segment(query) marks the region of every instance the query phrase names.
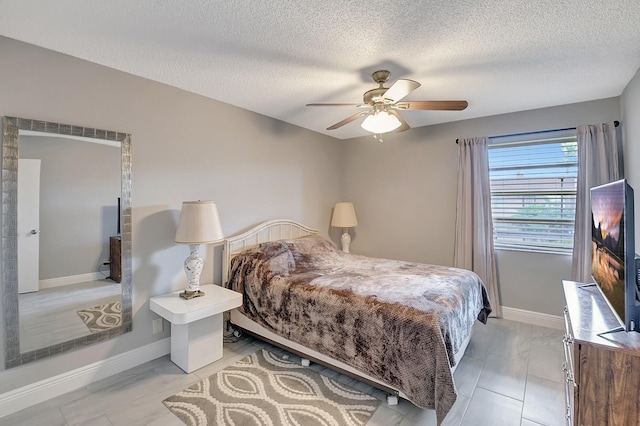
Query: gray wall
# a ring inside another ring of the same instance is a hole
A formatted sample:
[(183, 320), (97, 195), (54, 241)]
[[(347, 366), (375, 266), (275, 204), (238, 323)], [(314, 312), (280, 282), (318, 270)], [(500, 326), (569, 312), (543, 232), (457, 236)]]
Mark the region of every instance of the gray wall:
[(640, 164), (640, 69), (627, 86), (624, 91), (621, 97), (621, 107), (623, 128), (625, 157), (624, 158), (625, 175), (634, 190), (635, 220), (635, 235), (636, 253), (640, 253), (640, 167), (637, 165)]
[[(331, 138), (200, 96), (54, 52), (0, 37), (2, 64), (0, 71), (0, 115), (18, 116), (132, 133), (133, 332), (108, 341), (46, 360), (0, 372), (0, 393), (90, 364), (143, 346), (169, 335), (169, 331), (152, 336), (152, 319), (157, 317), (149, 310), (148, 301), (151, 296), (181, 289), (186, 285), (183, 263), (189, 252), (188, 247), (173, 242), (182, 200), (216, 200), (225, 235), (232, 235), (254, 223), (286, 216), (317, 228), (326, 236), (332, 207), (341, 196), (341, 143)], [(220, 279), (220, 248), (207, 247), (202, 283)]]
[(40, 249), (39, 274), (40, 280), (104, 271), (109, 275), (109, 267), (100, 266), (109, 259), (109, 237), (117, 234), (117, 200), (121, 192), (120, 147), (56, 137), (20, 136), (20, 158), (41, 159), (40, 192)]
[[(354, 202), (359, 223), (351, 245), (352, 253), (447, 265), (452, 265), (455, 227), (457, 183), (457, 138), (477, 136), (490, 136), (571, 127), (582, 124), (604, 122), (620, 119), (619, 98), (611, 98), (602, 100), (462, 121), (414, 129), (408, 132), (386, 136), (382, 144), (369, 137), (350, 140), (345, 146), (345, 198)], [(572, 256), (501, 251), (497, 251), (497, 264), (502, 306), (556, 315), (561, 315), (564, 304), (561, 281), (570, 277)]]

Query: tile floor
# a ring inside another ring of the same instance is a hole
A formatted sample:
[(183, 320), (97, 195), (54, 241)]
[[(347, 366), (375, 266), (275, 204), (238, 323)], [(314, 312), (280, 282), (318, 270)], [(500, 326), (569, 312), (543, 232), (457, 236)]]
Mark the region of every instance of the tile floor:
[(121, 285), (108, 279), (97, 280), (45, 289), (36, 292), (19, 294), (19, 317), (20, 348), (23, 353), (61, 343), (90, 334), (90, 331), (76, 312), (81, 309), (85, 309), (115, 301), (121, 300)]
[[(468, 348), (455, 373), (458, 399), (443, 425), (546, 426), (564, 425), (564, 390), (561, 370), (562, 358), (562, 331), (492, 318), (486, 326), (478, 323)], [(163, 406), (162, 400), (233, 363), (265, 344), (250, 338), (244, 338), (236, 343), (225, 343), (223, 359), (187, 375), (172, 363), (167, 355), (137, 367), (0, 419), (0, 426), (43, 426), (70, 425), (97, 426), (122, 425), (179, 426), (183, 423)], [(418, 408), (402, 399), (397, 406), (388, 406), (383, 402), (366, 426), (385, 426), (436, 425), (435, 412)], [(352, 386), (371, 393), (384, 401), (386, 395), (362, 383), (351, 381)], [(326, 374), (338, 374), (316, 365), (314, 368)]]

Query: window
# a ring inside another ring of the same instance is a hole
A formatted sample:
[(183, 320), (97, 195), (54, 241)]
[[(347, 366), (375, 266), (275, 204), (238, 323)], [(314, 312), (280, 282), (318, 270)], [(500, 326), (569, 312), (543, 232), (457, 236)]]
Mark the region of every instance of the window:
[(577, 166), (577, 146), (575, 130), (564, 130), (506, 137), (490, 138), (489, 149), (489, 159), (491, 194), (491, 204), (494, 227), (494, 248), (553, 253), (572, 253), (575, 213)]

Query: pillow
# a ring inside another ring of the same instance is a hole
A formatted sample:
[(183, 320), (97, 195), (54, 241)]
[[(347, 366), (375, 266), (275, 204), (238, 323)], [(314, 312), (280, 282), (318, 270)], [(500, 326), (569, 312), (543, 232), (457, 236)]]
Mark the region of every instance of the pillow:
[(335, 245), (318, 235), (311, 235), (300, 238), (289, 240), (284, 240), (292, 252), (306, 255), (323, 256), (329, 254), (339, 253)]
[(243, 251), (239, 256), (251, 259), (255, 262), (263, 263), (272, 273), (282, 275), (288, 275), (289, 271), (293, 270), (296, 266), (294, 257), (286, 243), (282, 240), (260, 243), (259, 245)]

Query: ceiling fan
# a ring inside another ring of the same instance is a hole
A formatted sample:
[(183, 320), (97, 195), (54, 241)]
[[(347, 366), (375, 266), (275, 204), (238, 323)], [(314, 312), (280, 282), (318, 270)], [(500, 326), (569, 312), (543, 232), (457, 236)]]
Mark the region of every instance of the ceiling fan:
[(465, 109), (468, 105), (467, 101), (461, 100), (437, 101), (411, 101), (399, 102), (404, 98), (419, 87), (421, 83), (406, 79), (399, 79), (388, 88), (383, 86), (390, 76), (390, 72), (386, 70), (379, 70), (372, 73), (372, 78), (380, 87), (364, 92), (362, 104), (339, 103), (310, 103), (305, 106), (354, 106), (360, 108), (368, 108), (367, 110), (359, 112), (327, 128), (327, 130), (333, 130), (343, 126), (361, 117), (366, 117), (360, 127), (377, 135), (395, 130), (399, 132), (407, 131), (410, 127), (397, 110), (443, 110), (460, 111)]

